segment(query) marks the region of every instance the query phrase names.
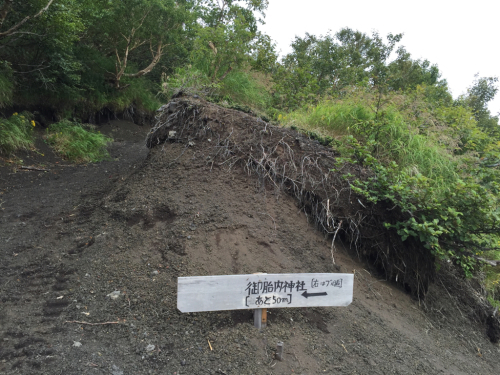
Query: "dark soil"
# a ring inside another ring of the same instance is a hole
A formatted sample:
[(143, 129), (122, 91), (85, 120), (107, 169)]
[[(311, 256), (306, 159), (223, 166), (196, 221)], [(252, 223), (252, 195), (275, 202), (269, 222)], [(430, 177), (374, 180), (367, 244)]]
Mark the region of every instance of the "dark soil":
[[(382, 262), (373, 267), (359, 260), (368, 243), (355, 247), (355, 232), (343, 226), (347, 223), (363, 226), (364, 221), (347, 221), (363, 211), (361, 203), (346, 204), (344, 195), (339, 195), (333, 220), (320, 208), (322, 189), (303, 189), (313, 193), (300, 197), (293, 185), (266, 174), (272, 172), (269, 163), (260, 168), (253, 150), (260, 148), (263, 129), (282, 139), (292, 135), (297, 143), (291, 147), (293, 155), (325, 153), (326, 158), (336, 154), (296, 134), (269, 126), (239, 112), (212, 107), (199, 111), (201, 122), (185, 126), (172, 123), (158, 146), (147, 149), (144, 141), (150, 129), (122, 121), (104, 125), (99, 129), (116, 140), (110, 147), (111, 160), (95, 164), (73, 165), (53, 155), (40, 139), (37, 152), (19, 153), (24, 165), (51, 170), (44, 172), (15, 169), (17, 164), (6, 158), (0, 160), (0, 374), (274, 374), (495, 374), (500, 372), (500, 346), (494, 343), (496, 318), (491, 318), (483, 307), (481, 292), (451, 267), (445, 265), (429, 284), (425, 297), (413, 298), (395, 278)], [(355, 273), (354, 301), (349, 307), (270, 310), (268, 327), (260, 332), (254, 328), (251, 310), (180, 314), (176, 307), (177, 276), (256, 273), (323, 272)], [(274, 359), (277, 341), (284, 341), (284, 361)], [(341, 230), (332, 255), (331, 235), (340, 224)], [(223, 133), (217, 126), (223, 124), (231, 137), (216, 138)], [(115, 291), (121, 292), (116, 300), (109, 295)], [(178, 132), (168, 140), (170, 130)], [(192, 102), (189, 106), (209, 104)]]

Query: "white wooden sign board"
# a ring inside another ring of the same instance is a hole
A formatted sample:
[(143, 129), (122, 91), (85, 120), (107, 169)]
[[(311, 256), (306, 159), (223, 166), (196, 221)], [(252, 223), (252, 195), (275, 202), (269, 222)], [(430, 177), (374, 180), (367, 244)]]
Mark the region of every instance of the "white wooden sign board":
[(299, 307), (326, 306), (346, 306), (352, 303), (354, 275), (337, 273), (304, 273), (300, 274), (263, 274), (178, 277), (178, 288), (177, 307), (182, 312), (191, 312), (248, 309)]

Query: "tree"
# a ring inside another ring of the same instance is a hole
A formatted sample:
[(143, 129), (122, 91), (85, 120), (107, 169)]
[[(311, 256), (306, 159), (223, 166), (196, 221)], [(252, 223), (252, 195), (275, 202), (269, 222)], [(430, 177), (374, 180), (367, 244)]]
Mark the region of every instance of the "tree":
[(191, 58), (194, 64), (208, 76), (214, 82), (222, 81), (233, 69), (240, 68), (249, 61), (254, 46), (258, 45), (259, 34), (256, 26), (263, 20), (256, 18), (256, 13), (262, 15), (268, 4), (268, 0), (247, 0), (243, 1), (227, 0), (206, 0), (201, 2), (205, 6), (201, 10), (199, 27)]
[[(31, 19), (34, 19), (39, 17), (46, 12), (54, 0), (48, 0), (45, 6), (41, 7), (38, 12), (32, 15), (27, 15), (20, 19), (16, 19), (12, 21), (14, 22), (7, 23), (7, 30), (0, 31), (0, 38), (4, 38), (8, 36), (19, 34), (27, 34), (31, 32), (18, 30)], [(20, 1), (14, 4), (14, 0), (4, 0), (1, 8), (0, 9), (0, 29), (2, 29), (6, 20), (6, 19), (9, 14), (19, 12), (20, 8)]]
[[(401, 91), (414, 90), (419, 86), (426, 86), (429, 100), (438, 100), (449, 103), (450, 97), (446, 81), (440, 79), (439, 68), (428, 61), (413, 60), (403, 46), (396, 49), (397, 44), (402, 40), (403, 34), (388, 34), (385, 39), (375, 32), (370, 35), (349, 28), (345, 28), (334, 34), (329, 33), (325, 36), (317, 36), (306, 34), (304, 38), (296, 37), (292, 44), (292, 52), (283, 58), (274, 75), (275, 104), (284, 109), (294, 109), (300, 102), (304, 104), (313, 103), (323, 96), (341, 96), (346, 89), (354, 87), (370, 88), (378, 93), (379, 98), (390, 91)], [(391, 61), (395, 49), (397, 54), (396, 58)]]
[[(275, 99), (287, 108), (292, 109), (297, 105), (296, 97), (308, 98), (313, 101), (318, 98), (325, 95), (340, 95), (345, 88), (359, 85), (377, 87), (387, 87), (388, 70), (387, 66), (389, 57), (395, 46), (402, 38), (401, 34), (396, 35), (388, 34), (386, 43), (376, 32), (371, 36), (348, 28), (344, 28), (334, 35), (329, 34), (318, 37), (306, 33), (305, 38), (296, 37), (292, 44), (293, 51), (284, 57), (274, 78), (275, 86)], [(287, 100), (294, 102), (286, 104)], [(285, 95), (287, 99), (283, 102)]]
[(40, 0), (29, 0), (12, 2), (6, 1), (2, 4), (1, 18), (2, 22), (2, 29), (0, 41), (0, 61), (4, 61), (4, 69), (0, 71), (1, 76), (9, 75), (12, 88), (12, 95), (18, 104), (30, 106), (37, 102), (37, 97), (44, 98), (44, 104), (48, 106), (52, 100), (57, 103), (56, 97), (63, 98), (73, 97), (77, 95), (79, 80), (78, 72), (81, 66), (73, 54), (73, 45), (84, 28), (80, 15), (81, 6), (77, 0), (60, 0), (56, 1)]
[(150, 73), (170, 47), (178, 43), (186, 16), (185, 8), (182, 2), (177, 2), (173, 0), (132, 0), (114, 1), (101, 0), (89, 7), (90, 28), (83, 41), (88, 45), (100, 51), (103, 55), (114, 59), (114, 71), (107, 72), (116, 89), (124, 89), (130, 85), (121, 83), (123, 78), (137, 78)]
[(479, 127), (484, 131), (490, 135), (500, 139), (499, 119), (498, 116), (492, 116), (488, 108), (488, 103), (494, 99), (498, 91), (498, 77), (480, 77), (476, 73), (474, 82), (467, 90), (467, 94), (459, 97), (455, 104), (464, 106), (471, 109)]

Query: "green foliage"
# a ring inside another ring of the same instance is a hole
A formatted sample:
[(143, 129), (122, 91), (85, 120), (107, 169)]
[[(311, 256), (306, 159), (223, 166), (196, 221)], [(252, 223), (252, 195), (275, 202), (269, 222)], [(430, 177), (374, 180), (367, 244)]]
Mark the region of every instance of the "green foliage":
[(478, 125), (488, 135), (500, 138), (499, 121), (498, 116), (492, 116), (487, 106), (489, 102), (493, 100), (498, 91), (497, 83), (499, 78), (495, 77), (480, 77), (477, 73), (475, 77), (476, 78), (471, 87), (468, 88), (466, 95), (459, 97), (454, 105), (467, 107), (471, 110)]
[(120, 82), (126, 77), (132, 79), (141, 77), (151, 72), (159, 62), (162, 56), (177, 50), (176, 46), (180, 43), (180, 39), (183, 35), (183, 24), (188, 20), (184, 2), (177, 2), (173, 0), (134, 0), (114, 1), (100, 0), (89, 2), (85, 16), (89, 18), (89, 26), (84, 42), (96, 49), (102, 54), (113, 59), (115, 68), (106, 72), (109, 79), (117, 89), (123, 89), (129, 86), (125, 83)]
[(149, 80), (144, 79), (131, 80), (129, 89), (121, 91), (110, 90), (110, 94), (106, 97), (107, 101), (103, 107), (107, 107), (116, 112), (120, 112), (132, 106), (145, 111), (152, 112), (160, 107), (160, 102), (152, 93), (153, 89), (153, 85)]
[(440, 79), (440, 74), (437, 66), (431, 65), (429, 61), (412, 60), (410, 55), (401, 45), (397, 50), (397, 58), (391, 59), (392, 53), (402, 38), (402, 34), (388, 34), (384, 41), (375, 31), (371, 36), (345, 27), (334, 35), (329, 34), (318, 37), (308, 34), (303, 38), (296, 37), (292, 44), (293, 51), (282, 59), (281, 63), (275, 68), (274, 79), (274, 105), (283, 110), (294, 110), (307, 105), (315, 105), (326, 97), (338, 98), (344, 96), (352, 87), (375, 88), (381, 93), (412, 90), (423, 85), (430, 87), (429, 96), (433, 96), (434, 100), (451, 101), (451, 96), (448, 91), (446, 81)]
[[(205, 6), (200, 13), (202, 22), (198, 26), (197, 33), (190, 59), (197, 69), (205, 73), (213, 82), (222, 81), (230, 74), (233, 69), (240, 70), (248, 63), (252, 61), (255, 67), (259, 66), (263, 67), (271, 64), (270, 60), (273, 56), (273, 46), (270, 41), (258, 33), (257, 24), (261, 21), (256, 18), (256, 14), (264, 11), (267, 7), (267, 0), (249, 0), (241, 1), (227, 0), (217, 1), (210, 0), (202, 2)], [(254, 51), (254, 58), (250, 57)]]
[(190, 65), (186, 66), (177, 68), (174, 73), (170, 76), (163, 75), (162, 77), (161, 92), (160, 93), (163, 98), (168, 101), (171, 97), (180, 93), (183, 93), (191, 95), (199, 95), (205, 97), (209, 97), (215, 94), (220, 88), (220, 84), (212, 82), (210, 78), (203, 72)]
[(248, 72), (238, 70), (230, 73), (227, 77), (221, 84), (218, 96), (224, 100), (231, 103), (237, 103), (241, 105), (245, 105), (258, 110), (265, 110), (269, 103), (269, 96), (267, 92)]
[(20, 114), (15, 113), (9, 118), (0, 120), (0, 154), (9, 154), (18, 150), (25, 149), (29, 149), (34, 146), (33, 129), (35, 127), (35, 123), (32, 119), (32, 115), (26, 111)]
[(109, 157), (106, 147), (113, 140), (97, 132), (93, 129), (91, 125), (87, 125), (87, 129), (81, 124), (75, 123), (65, 120), (57, 123), (51, 124), (47, 130), (47, 142), (58, 153), (69, 160), (81, 163), (94, 162), (100, 161)]
[[(13, 94), (14, 101), (18, 104), (28, 106), (38, 101), (42, 98), (57, 101), (56, 96), (64, 97), (76, 95), (76, 86), (79, 81), (79, 74), (80, 64), (75, 59), (72, 52), (72, 46), (78, 39), (78, 35), (83, 29), (83, 24), (80, 17), (80, 7), (79, 2), (72, 0), (61, 0), (53, 3), (40, 17), (32, 18), (11, 35), (0, 39), (0, 59), (9, 62), (12, 69), (12, 80), (15, 84), (15, 90)], [(27, 16), (32, 16), (47, 5), (47, 1), (31, 0), (23, 2), (13, 2), (12, 7), (7, 15), (3, 26), (5, 29), (13, 27), (20, 22)]]
[(241, 70), (232, 71), (223, 81), (218, 82), (214, 82), (203, 72), (190, 65), (186, 67), (178, 68), (174, 74), (170, 77), (164, 76), (162, 86), (161, 96), (167, 100), (174, 95), (181, 93), (201, 96), (208, 100), (236, 108), (248, 107), (258, 112), (265, 111), (269, 103), (269, 95), (263, 86), (248, 72)]
[[(485, 266), (485, 289), (490, 292), (488, 298), (492, 306), (496, 306), (500, 307), (500, 267), (498, 266), (494, 267), (490, 266)], [(488, 255), (489, 259), (500, 260), (500, 252), (497, 251), (495, 255), (490, 252)]]
[(250, 61), (249, 62), (253, 70), (268, 73), (273, 73), (276, 67), (276, 63), (278, 59), (278, 54), (276, 50), (276, 46), (269, 36), (258, 32), (254, 41), (252, 44), (251, 49)]
[[(153, 94), (156, 90), (161, 72), (155, 73), (156, 85), (143, 77), (164, 61), (181, 63), (187, 56), (186, 49), (191, 43), (184, 40), (193, 34), (188, 24), (193, 22), (187, 9), (193, 3), (184, 1), (134, 0), (121, 1), (57, 0), (40, 17), (32, 18), (14, 34), (0, 39), (0, 59), (8, 69), (0, 68), (0, 105), (8, 105), (11, 97), (17, 106), (53, 111), (57, 117), (76, 117), (87, 118), (104, 107), (114, 110), (123, 110), (132, 104), (152, 111), (157, 104)], [(30, 0), (25, 2), (13, 2), (3, 25), (4, 29), (11, 27), (47, 4), (45, 0)], [(162, 60), (152, 60), (151, 49), (156, 52), (161, 43)], [(121, 86), (117, 89), (117, 63), (125, 68), (120, 77)], [(140, 89), (140, 93), (125, 92), (124, 87), (130, 91)], [(128, 56), (124, 55), (128, 42)], [(169, 66), (165, 70), (173, 69)]]
[[(383, 39), (376, 31), (370, 35), (347, 28), (325, 36), (306, 35), (291, 42), (293, 51), (277, 63), (276, 47), (269, 37), (259, 32), (260, 19), (268, 4), (268, 0), (122, 0), (57, 0), (37, 17), (33, 16), (47, 4), (47, 0), (11, 1), (0, 29), (0, 107), (13, 106), (51, 111), (60, 118), (87, 118), (103, 108), (120, 113), (132, 106), (149, 112), (158, 108), (159, 102), (179, 93), (196, 94), (229, 107), (255, 113), (266, 112), (276, 119), (303, 132), (324, 145), (333, 145), (343, 153), (344, 160), (361, 164), (374, 172), (368, 180), (357, 180), (347, 176), (354, 190), (374, 203), (385, 202), (401, 214), (387, 225), (398, 232), (404, 241), (411, 237), (428, 247), (437, 258), (454, 260), (468, 275), (474, 270), (476, 257), (500, 258), (500, 209), (498, 200), (500, 184), (500, 134), (497, 118), (486, 107), (498, 91), (496, 77), (476, 78), (466, 94), (454, 102), (438, 67), (425, 60), (414, 60), (401, 44), (402, 34), (389, 34)], [(49, 143), (70, 160), (95, 161), (106, 157), (105, 145), (111, 140), (78, 124), (62, 121), (49, 127), (47, 138)], [(32, 146), (30, 117), (13, 116), (0, 122), (0, 149), (5, 153)], [(487, 285), (498, 291), (498, 271), (488, 268)], [(27, 15), (31, 18), (10, 34), (4, 32), (19, 24)], [(257, 76), (257, 71), (273, 76), (271, 80)]]
[[(19, 107), (50, 111), (58, 118), (76, 118), (86, 119), (104, 108), (118, 113), (132, 106), (149, 111), (155, 110), (159, 103), (154, 97), (161, 83), (163, 93), (172, 93), (172, 88), (183, 88), (194, 76), (199, 83), (187, 85), (209, 91), (218, 90), (217, 96), (227, 98), (235, 94), (234, 100), (262, 107), (266, 95), (255, 95), (254, 80), (245, 78), (247, 67), (270, 71), (277, 56), (270, 38), (258, 32), (259, 17), (267, 6), (267, 0), (223, 1), (126, 0), (122, 1), (61, 0), (55, 1), (37, 17), (33, 16), (48, 3), (43, 0), (10, 3), (0, 35), (0, 106), (10, 105), (13, 101)], [(32, 17), (12, 35), (1, 35), (2, 30), (7, 30), (22, 21), (27, 16)], [(191, 59), (191, 68), (185, 68)], [(226, 79), (224, 86), (217, 84)], [(207, 76), (210, 82), (205, 82)]]
[(471, 275), (477, 267), (477, 258), (500, 250), (498, 235), (500, 228), (499, 171), (484, 163), (484, 155), (498, 155), (499, 141), (488, 136), (479, 127), (466, 107), (429, 106), (425, 88), (418, 86), (416, 91), (403, 95), (380, 96), (379, 92), (370, 93), (362, 90), (355, 90), (341, 100), (323, 102), (316, 106), (280, 117), (283, 122), (301, 129), (308, 133), (314, 132), (334, 138), (335, 147), (342, 152), (343, 158), (339, 159), (338, 170), (347, 161), (368, 167), (374, 174), (363, 181), (346, 175), (354, 191), (365, 196), (371, 203), (385, 202), (388, 207), (399, 208), (399, 213), (393, 222), (386, 223), (387, 228), (394, 228), (403, 240), (413, 236), (438, 259), (451, 259), (463, 269), (466, 275)]

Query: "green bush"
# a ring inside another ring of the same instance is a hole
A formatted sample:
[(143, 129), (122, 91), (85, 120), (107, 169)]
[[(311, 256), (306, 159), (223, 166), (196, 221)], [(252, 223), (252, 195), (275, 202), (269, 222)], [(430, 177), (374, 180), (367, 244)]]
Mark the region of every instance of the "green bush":
[(375, 204), (386, 201), (389, 207), (399, 208), (400, 215), (395, 216), (394, 222), (386, 223), (386, 227), (395, 229), (404, 241), (412, 236), (430, 250), (437, 260), (451, 260), (461, 267), (466, 275), (471, 276), (476, 270), (486, 270), (486, 283), (491, 293), (498, 289), (499, 273), (488, 266), (478, 264), (478, 257), (496, 259), (500, 254), (500, 242), (498, 236), (500, 232), (500, 170), (492, 167), (500, 158), (500, 142), (484, 135), (466, 109), (459, 107), (431, 107), (418, 100), (418, 93), (413, 96), (395, 95), (379, 99), (366, 93), (324, 103), (277, 117), (284, 124), (301, 130), (312, 138), (327, 139), (331, 137), (336, 148), (341, 152), (343, 157), (338, 159), (339, 171), (345, 162), (359, 164), (374, 171), (374, 175), (363, 180), (347, 174), (353, 190)]
[(161, 90), (159, 94), (167, 101), (174, 95), (181, 93), (192, 95), (199, 95), (205, 97), (209, 97), (215, 94), (221, 86), (216, 83), (212, 83), (208, 76), (206, 74), (190, 65), (184, 67), (180, 67), (176, 69), (174, 74), (170, 76), (163, 74), (162, 77)]
[(0, 120), (0, 153), (9, 154), (21, 149), (28, 149), (34, 146), (33, 130), (35, 126), (35, 122), (32, 119), (32, 115), (26, 111), (20, 114), (15, 113), (9, 118)]
[(54, 149), (58, 153), (63, 157), (69, 160), (81, 163), (90, 162), (95, 162), (100, 161), (109, 157), (106, 147), (113, 140), (95, 131), (89, 125), (87, 130), (83, 125), (65, 120), (54, 124), (51, 124), (47, 130), (47, 141)]
[(247, 72), (238, 70), (230, 73), (220, 84), (221, 86), (218, 94), (223, 100), (245, 106), (262, 111), (266, 109), (270, 102), (269, 95), (263, 86), (262, 86)]
[(389, 106), (379, 113), (375, 112), (367, 103), (355, 102), (347, 100), (334, 102), (325, 102), (305, 110), (300, 110), (279, 118), (289, 126), (294, 126), (304, 130), (306, 134), (316, 134), (324, 137), (339, 138), (348, 135), (352, 135), (362, 142), (373, 142), (373, 157), (387, 161), (391, 160), (396, 162), (399, 170), (403, 170), (412, 175), (422, 175), (430, 178), (433, 185), (443, 187), (444, 181), (453, 182), (457, 177), (457, 160), (443, 147), (431, 137), (421, 133), (419, 127), (409, 121), (395, 106)]

